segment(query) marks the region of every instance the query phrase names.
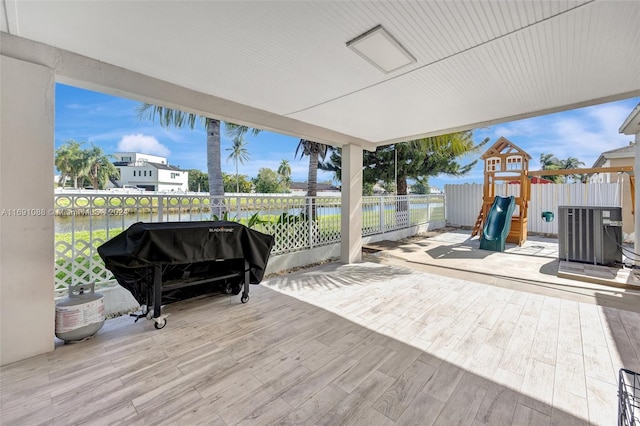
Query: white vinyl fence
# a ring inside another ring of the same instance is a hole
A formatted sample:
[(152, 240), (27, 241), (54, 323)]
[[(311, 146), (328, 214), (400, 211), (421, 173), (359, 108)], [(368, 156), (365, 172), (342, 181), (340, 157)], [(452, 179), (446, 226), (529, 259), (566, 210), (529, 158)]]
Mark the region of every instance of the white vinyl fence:
[[(621, 206), (621, 186), (616, 183), (571, 183), (569, 184), (532, 184), (528, 215), (528, 232), (534, 233), (557, 234), (558, 230), (558, 206)], [(473, 227), (482, 206), (483, 184), (463, 184), (461, 185), (445, 185), (446, 205), (446, 220), (448, 225), (457, 226)], [(496, 194), (504, 196), (512, 195), (517, 196), (520, 185), (505, 184), (496, 186)], [(556, 216), (552, 222), (545, 222), (541, 216), (544, 211), (550, 211)]]

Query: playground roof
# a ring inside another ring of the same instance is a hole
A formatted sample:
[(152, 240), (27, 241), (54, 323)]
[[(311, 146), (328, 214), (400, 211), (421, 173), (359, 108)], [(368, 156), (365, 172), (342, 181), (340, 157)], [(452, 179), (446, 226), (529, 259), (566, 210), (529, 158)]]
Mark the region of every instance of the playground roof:
[(505, 138), (501, 136), (480, 158), (484, 160), (491, 157), (499, 156), (504, 157), (514, 155), (520, 155), (524, 156), (528, 161), (532, 157), (525, 151), (512, 142)]

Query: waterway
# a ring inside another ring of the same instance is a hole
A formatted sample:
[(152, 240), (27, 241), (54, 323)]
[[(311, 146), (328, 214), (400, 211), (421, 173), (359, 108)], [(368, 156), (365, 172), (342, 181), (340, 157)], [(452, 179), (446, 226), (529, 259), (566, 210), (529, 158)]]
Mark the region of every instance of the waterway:
[[(120, 228), (127, 228), (131, 225), (138, 222), (158, 222), (157, 213), (147, 214), (116, 215), (110, 216), (100, 215), (88, 216), (84, 215), (68, 216), (55, 216), (55, 233), (70, 233), (74, 228), (76, 232), (95, 230), (100, 230)], [(210, 220), (211, 216), (209, 212), (197, 212), (195, 213), (175, 213), (163, 215), (163, 222), (178, 221), (195, 221)], [(318, 216), (340, 215), (341, 211), (340, 207), (319, 207), (317, 211)], [(264, 214), (275, 215), (280, 215), (284, 213), (296, 215), (302, 212), (300, 208), (285, 210), (269, 210)], [(229, 212), (232, 217), (248, 218), (255, 212), (249, 211), (242, 211), (240, 212)], [(378, 205), (365, 206), (364, 212), (376, 212), (380, 209)], [(443, 207), (443, 203), (431, 203), (430, 207), (432, 211)], [(412, 209), (427, 208), (428, 204), (411, 204)], [(395, 209), (395, 205), (387, 205), (385, 210), (392, 211)]]

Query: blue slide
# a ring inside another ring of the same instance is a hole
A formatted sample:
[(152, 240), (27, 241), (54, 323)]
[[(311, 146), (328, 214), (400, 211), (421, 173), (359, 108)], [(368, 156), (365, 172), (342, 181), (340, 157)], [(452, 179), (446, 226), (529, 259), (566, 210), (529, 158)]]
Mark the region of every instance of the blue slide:
[(505, 249), (505, 241), (510, 231), (511, 223), (511, 218), (516, 205), (514, 196), (506, 197), (496, 196), (488, 215), (480, 241), (480, 249), (503, 252)]

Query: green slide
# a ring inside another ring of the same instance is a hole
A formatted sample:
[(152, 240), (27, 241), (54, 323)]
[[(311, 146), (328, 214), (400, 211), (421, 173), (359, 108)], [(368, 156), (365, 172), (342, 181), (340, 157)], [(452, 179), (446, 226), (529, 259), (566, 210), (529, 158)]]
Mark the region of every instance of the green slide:
[(503, 252), (505, 249), (505, 241), (510, 231), (511, 223), (511, 218), (516, 205), (514, 196), (506, 197), (496, 196), (488, 215), (480, 241), (480, 249)]

